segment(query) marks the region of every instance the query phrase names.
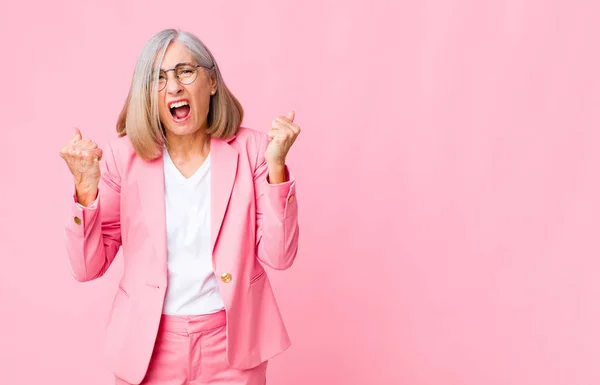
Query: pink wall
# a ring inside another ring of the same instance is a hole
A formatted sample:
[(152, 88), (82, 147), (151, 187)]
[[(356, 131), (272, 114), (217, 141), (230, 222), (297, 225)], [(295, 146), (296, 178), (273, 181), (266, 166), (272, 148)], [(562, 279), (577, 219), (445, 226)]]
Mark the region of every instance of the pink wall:
[(84, 285), (72, 281), (62, 240), (62, 224), (70, 191), (70, 176), (58, 152), (75, 124), (102, 145), (114, 137), (113, 127), (128, 87), (134, 60), (146, 39), (161, 28), (173, 26), (194, 31), (209, 45), (220, 64), (227, 82), (246, 107), (246, 126), (267, 130), (272, 118), (293, 108), (304, 130), (289, 159), (300, 185), (302, 240), (297, 264), (289, 272), (269, 272), (295, 345), (270, 365), (271, 385), (341, 384), (348, 385), (591, 385), (600, 383), (600, 198), (598, 171), (600, 156), (599, 7), (595, 1), (477, 0), (239, 2), (63, 1), (7, 2), (0, 4), (2, 144), (0, 159), (2, 180), (0, 270), (0, 384), (111, 384), (101, 356), (104, 322), (123, 265), (120, 257), (105, 279)]

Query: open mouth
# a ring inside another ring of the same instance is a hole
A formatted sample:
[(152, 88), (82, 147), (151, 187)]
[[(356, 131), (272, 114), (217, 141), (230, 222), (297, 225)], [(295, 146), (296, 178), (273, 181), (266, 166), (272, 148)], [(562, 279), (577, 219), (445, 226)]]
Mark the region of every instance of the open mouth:
[(181, 122), (186, 120), (190, 115), (191, 109), (189, 103), (185, 100), (177, 101), (169, 104), (169, 109), (171, 114), (173, 118), (176, 122)]

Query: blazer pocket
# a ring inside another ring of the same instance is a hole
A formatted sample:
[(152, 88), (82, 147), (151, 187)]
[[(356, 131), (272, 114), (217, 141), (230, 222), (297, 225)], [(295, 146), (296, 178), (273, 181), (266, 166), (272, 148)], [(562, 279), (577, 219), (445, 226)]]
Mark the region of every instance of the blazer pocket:
[(262, 278), (266, 275), (266, 271), (264, 269), (260, 271), (260, 272), (250, 279), (250, 285), (254, 284), (256, 282)]

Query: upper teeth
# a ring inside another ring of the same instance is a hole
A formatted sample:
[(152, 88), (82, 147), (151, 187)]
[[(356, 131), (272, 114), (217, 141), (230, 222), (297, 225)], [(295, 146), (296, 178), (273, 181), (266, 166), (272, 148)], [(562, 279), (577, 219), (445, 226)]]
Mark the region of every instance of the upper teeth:
[(189, 104), (188, 103), (187, 101), (178, 101), (180, 102), (171, 103), (169, 107), (170, 108), (176, 108), (181, 107)]

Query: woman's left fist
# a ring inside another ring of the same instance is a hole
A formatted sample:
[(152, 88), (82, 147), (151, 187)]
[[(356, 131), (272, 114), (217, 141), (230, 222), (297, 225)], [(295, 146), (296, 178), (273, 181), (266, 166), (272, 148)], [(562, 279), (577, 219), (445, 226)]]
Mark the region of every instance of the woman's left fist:
[(280, 116), (273, 120), (271, 129), (268, 134), (269, 142), (265, 155), (266, 164), (284, 166), (285, 165), (286, 157), (289, 150), (295, 141), (301, 130), (300, 127), (293, 123), (295, 116), (295, 112), (291, 111), (285, 116)]

